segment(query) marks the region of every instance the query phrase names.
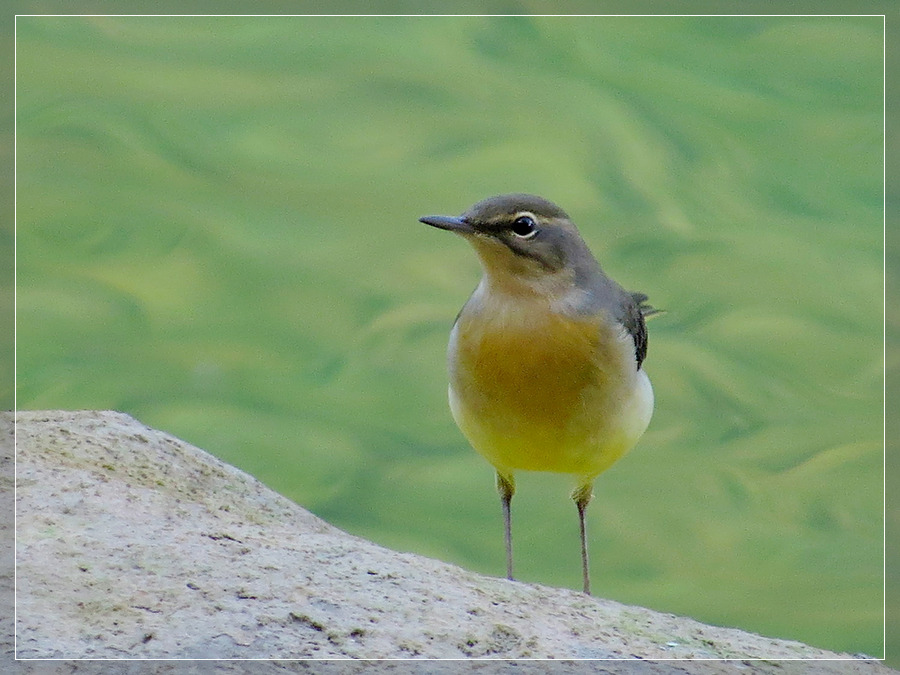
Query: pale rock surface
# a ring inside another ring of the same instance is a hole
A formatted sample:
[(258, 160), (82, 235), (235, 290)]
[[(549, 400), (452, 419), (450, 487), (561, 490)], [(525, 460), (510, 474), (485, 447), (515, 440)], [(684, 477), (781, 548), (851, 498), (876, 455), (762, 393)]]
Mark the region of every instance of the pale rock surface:
[[(428, 664), (428, 673), (547, 673), (547, 663), (503, 659), (557, 659), (553, 673), (895, 673), (879, 663), (829, 652), (791, 641), (774, 639), (558, 589), (485, 577), (436, 560), (388, 550), (334, 528), (237, 469), (180, 440), (116, 412), (16, 412), (17, 504), (16, 534), (17, 594), (16, 656), (15, 669), (24, 672), (239, 672), (394, 673), (419, 672), (411, 659), (464, 659)], [(9, 505), (14, 414), (0, 413), (4, 505)], [(45, 661), (41, 659), (174, 659), (292, 659), (297, 661), (81, 661)], [(0, 582), (5, 611), (9, 608), (11, 579), (5, 572)], [(405, 659), (401, 661), (300, 661), (301, 659)], [(4, 536), (3, 562), (11, 563), (10, 536)], [(728, 661), (639, 661), (634, 659), (691, 659), (728, 659)], [(13, 625), (3, 611), (3, 636), (9, 636)], [(6, 660), (13, 655), (10, 641), (2, 645)], [(626, 659), (584, 663), (575, 659)]]

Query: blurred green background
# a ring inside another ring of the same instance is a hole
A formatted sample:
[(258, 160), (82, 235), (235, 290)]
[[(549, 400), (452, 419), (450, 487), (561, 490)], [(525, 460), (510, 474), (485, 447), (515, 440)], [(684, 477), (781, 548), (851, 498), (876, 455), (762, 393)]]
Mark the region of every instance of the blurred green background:
[[(19, 408), (114, 408), (211, 451), (351, 533), (494, 575), (504, 573), (500, 514), (490, 466), (468, 448), (447, 410), (444, 353), (450, 323), (480, 276), (476, 259), (463, 241), (415, 222), (425, 213), (458, 213), (480, 198), (505, 191), (531, 191), (557, 202), (572, 215), (608, 273), (669, 312), (651, 322), (647, 370), (656, 389), (656, 415), (639, 447), (597, 481), (589, 518), (595, 594), (840, 651), (883, 655), (882, 26), (881, 17), (397, 17), (19, 17), (17, 24), (17, 391)], [(577, 521), (564, 476), (522, 475), (514, 507), (517, 573), (523, 581), (580, 587)]]

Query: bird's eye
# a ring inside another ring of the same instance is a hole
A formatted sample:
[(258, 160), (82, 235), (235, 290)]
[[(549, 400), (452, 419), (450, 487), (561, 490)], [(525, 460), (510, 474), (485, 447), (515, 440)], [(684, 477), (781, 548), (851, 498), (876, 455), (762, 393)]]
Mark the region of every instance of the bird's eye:
[(528, 239), (536, 235), (537, 231), (537, 227), (533, 218), (527, 215), (523, 215), (515, 219), (511, 228), (512, 232), (517, 236), (524, 239)]

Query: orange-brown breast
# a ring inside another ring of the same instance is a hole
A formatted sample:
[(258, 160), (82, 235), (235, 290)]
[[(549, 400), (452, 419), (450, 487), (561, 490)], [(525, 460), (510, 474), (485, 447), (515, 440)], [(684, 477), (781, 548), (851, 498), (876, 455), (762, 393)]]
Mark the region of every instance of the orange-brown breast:
[(491, 314), (485, 311), (460, 316), (451, 348), (450, 361), (451, 390), (457, 401), (454, 413), (461, 428), (475, 448), (497, 467), (581, 473), (597, 463), (598, 453), (606, 452), (603, 446), (604, 411), (609, 411), (620, 385), (626, 377), (621, 336), (598, 317), (571, 318), (532, 307), (526, 312)]

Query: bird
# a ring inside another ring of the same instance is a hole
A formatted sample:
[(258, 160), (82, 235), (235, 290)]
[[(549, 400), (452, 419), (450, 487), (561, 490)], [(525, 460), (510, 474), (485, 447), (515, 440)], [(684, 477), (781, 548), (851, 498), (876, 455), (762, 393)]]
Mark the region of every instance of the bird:
[(494, 467), (503, 516), (507, 579), (514, 579), (510, 504), (515, 491), (515, 473), (520, 471), (561, 473), (572, 476), (580, 531), (583, 593), (591, 595), (585, 511), (592, 498), (595, 478), (633, 448), (648, 427), (654, 407), (653, 388), (643, 367), (648, 345), (645, 318), (660, 311), (647, 304), (648, 295), (627, 291), (604, 273), (568, 214), (552, 202), (535, 195), (519, 193), (494, 196), (478, 202), (459, 216), (422, 216), (419, 222), (458, 234), (472, 244), (482, 269), (482, 278), (454, 320), (447, 349), (449, 407), (455, 422), (472, 447)]

